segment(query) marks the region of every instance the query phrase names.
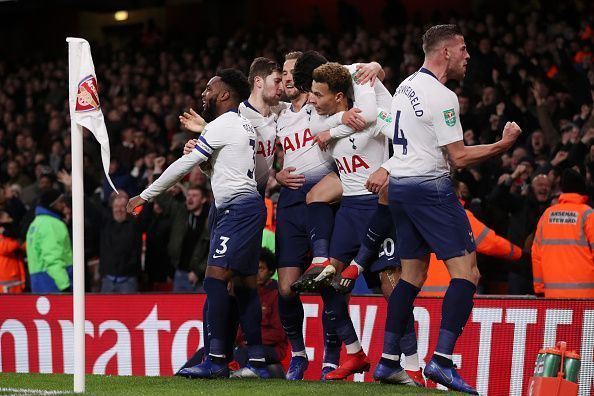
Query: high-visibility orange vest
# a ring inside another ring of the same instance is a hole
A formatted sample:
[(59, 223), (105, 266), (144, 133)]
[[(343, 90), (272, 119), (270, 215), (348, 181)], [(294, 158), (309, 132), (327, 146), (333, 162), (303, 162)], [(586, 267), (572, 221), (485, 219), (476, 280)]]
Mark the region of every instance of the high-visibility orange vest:
[(594, 298), (594, 255), (592, 251), (594, 244), (594, 209), (585, 204), (589, 197), (573, 193), (560, 194), (559, 203), (548, 208), (543, 214), (538, 223), (532, 248), (532, 258), (534, 282), (534, 289), (537, 294), (544, 293), (544, 297), (581, 298)]
[(25, 273), (23, 256), (24, 252), (24, 249), (20, 243), (15, 239), (0, 235), (0, 293), (19, 293), (23, 291), (25, 286)]
[[(499, 236), (476, 218), (472, 212), (466, 210), (469, 221), (475, 240), (477, 252), (483, 254), (512, 261), (519, 260), (522, 254), (521, 248), (504, 238)], [(443, 297), (451, 279), (448, 271), (443, 261), (437, 259), (432, 252), (428, 272), (428, 277), (423, 286), (419, 295), (427, 297)]]

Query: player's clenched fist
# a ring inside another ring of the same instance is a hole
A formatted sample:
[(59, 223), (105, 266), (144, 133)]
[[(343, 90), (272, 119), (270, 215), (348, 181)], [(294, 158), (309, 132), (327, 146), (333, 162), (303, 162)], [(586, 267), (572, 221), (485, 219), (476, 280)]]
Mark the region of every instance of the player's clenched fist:
[(503, 130), (502, 141), (510, 147), (513, 145), (523, 130), (518, 126), (516, 122), (507, 122)]
[(142, 208), (141, 208), (147, 201), (140, 197), (140, 194), (129, 199), (126, 208), (127, 213), (131, 214), (135, 216), (139, 214)]

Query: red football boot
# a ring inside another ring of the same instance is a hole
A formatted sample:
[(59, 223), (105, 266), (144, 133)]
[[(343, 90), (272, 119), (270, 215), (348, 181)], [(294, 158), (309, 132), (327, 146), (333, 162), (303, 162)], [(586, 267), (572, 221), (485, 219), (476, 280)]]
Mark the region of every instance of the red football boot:
[(326, 380), (343, 380), (352, 375), (356, 373), (360, 373), (369, 371), (370, 367), (370, 362), (366, 354), (361, 350), (354, 354), (347, 354), (347, 360), (342, 364), (335, 370), (330, 372), (326, 376)]

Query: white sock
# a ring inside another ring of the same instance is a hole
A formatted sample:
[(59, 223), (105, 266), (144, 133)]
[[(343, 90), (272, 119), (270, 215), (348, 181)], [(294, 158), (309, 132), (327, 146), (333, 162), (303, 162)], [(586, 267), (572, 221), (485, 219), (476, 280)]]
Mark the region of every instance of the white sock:
[(323, 263), (323, 262), (328, 260), (328, 258), (326, 257), (314, 257), (312, 260), (312, 264), (318, 264)]
[(346, 348), (347, 354), (354, 354), (359, 352), (362, 348), (359, 341), (356, 341), (351, 344), (347, 345), (346, 344)]
[(307, 359), (307, 355), (305, 350), (301, 350), (303, 351), (292, 352), (292, 357), (296, 357), (297, 356), (303, 357)]
[(333, 368), (335, 369), (339, 367), (336, 364), (324, 362), (322, 368), (329, 367)]
[(396, 355), (394, 355), (390, 354), (382, 353), (381, 357), (389, 360), (398, 361), (400, 360), (400, 356)]
[(353, 265), (357, 267), (358, 272), (359, 276), (364, 270), (364, 268), (353, 260), (354, 261), (351, 261), (350, 265)]
[(452, 358), (452, 355), (449, 355), (438, 352), (434, 352), (435, 355), (438, 355), (446, 358), (450, 360), (454, 360)]
[(415, 354), (408, 356), (405, 355), (404, 365), (404, 369), (406, 370), (413, 371), (417, 371), (420, 369), (418, 359), (418, 355), (416, 352)]

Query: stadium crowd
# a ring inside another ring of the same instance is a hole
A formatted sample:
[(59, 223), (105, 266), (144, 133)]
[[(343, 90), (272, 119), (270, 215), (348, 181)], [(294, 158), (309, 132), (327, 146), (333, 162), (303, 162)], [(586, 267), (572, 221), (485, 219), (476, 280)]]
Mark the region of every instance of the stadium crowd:
[[(117, 291), (200, 290), (206, 264), (208, 237), (205, 232), (210, 183), (198, 167), (167, 196), (148, 205), (137, 219), (125, 215), (126, 198), (136, 195), (181, 154), (184, 143), (193, 136), (180, 125), (179, 115), (191, 108), (201, 112), (200, 95), (216, 69), (233, 67), (246, 71), (256, 55), (280, 61), (291, 50), (317, 50), (330, 59), (344, 64), (378, 61), (385, 72), (384, 84), (392, 94), (402, 79), (419, 68), (423, 61), (420, 39), (425, 27), (419, 23), (402, 23), (375, 35), (358, 27), (334, 37), (319, 32), (294, 34), (287, 28), (279, 28), (273, 35), (240, 31), (229, 37), (207, 36), (196, 49), (160, 37), (120, 50), (93, 45), (94, 62), (101, 90), (101, 102), (111, 143), (110, 176), (121, 193), (115, 197), (103, 176), (98, 146), (89, 132), (84, 135), (85, 215), (85, 248), (89, 291)], [(534, 294), (530, 251), (538, 221), (546, 209), (557, 200), (561, 192), (560, 178), (564, 168), (574, 168), (584, 176), (590, 202), (594, 194), (594, 70), (592, 66), (593, 26), (586, 13), (560, 12), (545, 14), (530, 11), (497, 17), (492, 14), (452, 19), (464, 33), (471, 57), (465, 82), (449, 86), (458, 96), (466, 146), (497, 141), (507, 120), (515, 120), (524, 130), (513, 150), (499, 157), (456, 173), (463, 201), (479, 220), (524, 250), (521, 259), (512, 263), (483, 256), (478, 259), (482, 276), (481, 293)], [(25, 237), (39, 205), (47, 209), (55, 203), (56, 190), (67, 195), (62, 217), (70, 227), (69, 195), (71, 170), (67, 62), (66, 58), (18, 64), (0, 61), (0, 226), (0, 276), (17, 282), (0, 284), (7, 291), (23, 291), (26, 271), (1, 273), (4, 261), (23, 262)], [(275, 231), (274, 206), (280, 187), (272, 175), (267, 190), (269, 213), (267, 232)]]

